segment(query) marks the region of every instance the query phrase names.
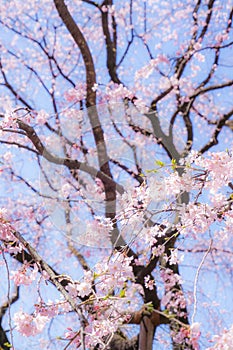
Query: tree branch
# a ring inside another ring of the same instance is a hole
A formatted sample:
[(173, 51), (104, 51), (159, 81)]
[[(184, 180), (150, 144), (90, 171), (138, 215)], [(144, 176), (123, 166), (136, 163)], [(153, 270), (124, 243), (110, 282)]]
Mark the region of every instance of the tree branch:
[(217, 122), (216, 127), (214, 131), (210, 140), (200, 149), (199, 153), (202, 154), (209, 150), (212, 147), (218, 144), (218, 137), (223, 127), (223, 126), (227, 125), (226, 121), (233, 115), (233, 108), (232, 110), (227, 113), (228, 114), (223, 115), (223, 117)]
[[(114, 39), (112, 41), (109, 29), (108, 17), (109, 13), (108, 12), (108, 7), (106, 11), (101, 10), (102, 26), (103, 31), (105, 40), (107, 56), (107, 67), (111, 78), (114, 83), (120, 84), (121, 82), (117, 74), (117, 67), (116, 62), (117, 48), (116, 44), (117, 40), (117, 28), (115, 18), (113, 14), (112, 17), (112, 21), (113, 37)], [(102, 5), (103, 6), (112, 6), (113, 2), (112, 0), (105, 0)]]

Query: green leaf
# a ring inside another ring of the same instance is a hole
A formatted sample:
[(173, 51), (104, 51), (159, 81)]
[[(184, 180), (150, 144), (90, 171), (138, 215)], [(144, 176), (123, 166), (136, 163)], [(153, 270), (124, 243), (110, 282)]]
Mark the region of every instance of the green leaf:
[(109, 299), (110, 295), (108, 293), (104, 298), (103, 296), (103, 300), (105, 300)]
[(148, 174), (153, 173), (157, 173), (159, 171), (155, 169), (152, 170), (146, 170), (146, 171)]
[(156, 160), (155, 163), (157, 166), (164, 167), (165, 165), (165, 163), (159, 160)]
[(120, 290), (119, 296), (120, 298), (124, 298), (125, 296), (125, 289), (124, 288)]
[(171, 314), (169, 310), (167, 310), (167, 309), (163, 311), (163, 313), (167, 318), (171, 319), (176, 317), (176, 315), (175, 314)]
[(172, 161), (172, 168), (174, 171), (177, 167), (177, 163), (176, 159), (172, 159), (171, 163)]
[(101, 275), (96, 273), (97, 272), (94, 272), (93, 277), (95, 279), (99, 277)]
[(149, 312), (152, 313), (154, 309), (152, 302), (149, 302), (145, 304), (144, 305)]

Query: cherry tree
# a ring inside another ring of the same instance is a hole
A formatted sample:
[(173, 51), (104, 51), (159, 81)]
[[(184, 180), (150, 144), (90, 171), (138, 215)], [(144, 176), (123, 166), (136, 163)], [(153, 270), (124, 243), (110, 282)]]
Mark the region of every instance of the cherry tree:
[(232, 248), (233, 198), (232, 108), (233, 84), (232, 48), (233, 44), (232, 25), (233, 9), (231, 0), (133, 1), (56, 0), (2, 1), (0, 19), (1, 30), (0, 85), (1, 200), (0, 225), (1, 254), (0, 345), (2, 349), (34, 348), (39, 349), (141, 349), (232, 349), (232, 318), (231, 295), (233, 252)]

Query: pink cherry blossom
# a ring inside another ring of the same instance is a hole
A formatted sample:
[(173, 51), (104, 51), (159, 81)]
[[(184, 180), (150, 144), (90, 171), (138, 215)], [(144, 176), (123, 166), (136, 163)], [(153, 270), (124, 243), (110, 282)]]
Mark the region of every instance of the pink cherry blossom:
[(27, 337), (32, 336), (34, 336), (42, 332), (44, 327), (48, 320), (48, 317), (44, 316), (42, 316), (39, 314), (35, 316), (26, 313), (21, 311), (20, 311), (14, 314), (14, 322), (16, 326), (17, 331), (21, 333), (22, 335)]
[[(233, 258), (232, 243), (233, 209), (233, 132), (232, 27), (232, 0), (191, 1), (127, 0), (122, 1), (62, 0), (24, 1), (12, 0), (1, 2), (0, 23), (1, 35), (0, 86), (0, 189), (1, 193), (0, 234), (1, 299), (0, 308), (2, 335), (12, 348), (71, 349), (141, 348), (151, 350), (155, 348), (232, 349), (232, 309), (230, 297)], [(145, 306), (150, 311), (145, 318)]]
[(22, 285), (29, 285), (36, 279), (38, 272), (38, 268), (36, 264), (34, 264), (34, 268), (33, 271), (29, 271), (28, 267), (29, 266), (25, 265), (17, 271), (12, 271), (12, 275), (11, 278), (17, 286)]

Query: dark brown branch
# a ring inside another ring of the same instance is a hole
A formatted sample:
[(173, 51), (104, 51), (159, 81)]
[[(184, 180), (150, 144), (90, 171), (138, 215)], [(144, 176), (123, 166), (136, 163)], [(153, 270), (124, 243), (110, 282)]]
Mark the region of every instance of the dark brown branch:
[(52, 283), (54, 284), (58, 291), (60, 291), (63, 296), (68, 303), (69, 303), (72, 308), (73, 311), (77, 311), (78, 313), (78, 309), (76, 304), (72, 298), (70, 296), (64, 287), (64, 285), (59, 281), (57, 273), (47, 264), (37, 252), (30, 244), (30, 243), (25, 240), (20, 233), (15, 231), (14, 235), (25, 248), (28, 251), (30, 258), (40, 266), (42, 270), (46, 271), (49, 276)]
[(200, 149), (199, 153), (202, 154), (209, 150), (212, 147), (218, 144), (218, 137), (222, 129), (226, 124), (226, 122), (233, 114), (233, 108), (232, 110), (227, 113), (228, 114), (223, 115), (223, 117), (217, 122), (216, 127), (214, 131), (210, 140)]
[(201, 0), (198, 0), (195, 7), (193, 11), (193, 14), (194, 26), (197, 27), (197, 28), (194, 32), (193, 34), (193, 38), (196, 42), (196, 40), (197, 35), (198, 27), (197, 14), (201, 4)]
[[(103, 341), (106, 343), (108, 343), (108, 348), (112, 350), (139, 350), (138, 337), (139, 336), (136, 336), (131, 339), (129, 339), (124, 333), (119, 330), (117, 330), (117, 332), (115, 334), (104, 337)], [(99, 349), (99, 345), (94, 346), (94, 350), (98, 350)]]
[(3, 303), (0, 307), (0, 324), (2, 321), (2, 319), (5, 314), (6, 314), (7, 310), (9, 307), (11, 305), (16, 302), (19, 298), (19, 287), (17, 287), (14, 293), (10, 299)]
[(91, 0), (82, 0), (82, 2), (84, 2), (88, 4), (92, 5), (98, 8), (100, 7), (98, 3)]
[[(107, 66), (109, 73), (110, 76), (113, 82), (120, 84), (121, 82), (117, 74), (117, 67), (116, 62), (117, 48), (116, 44), (117, 40), (117, 28), (115, 18), (112, 14), (112, 25), (113, 35), (113, 39), (112, 41), (109, 29), (109, 23), (108, 18), (109, 14), (107, 9), (107, 11), (101, 11), (102, 25), (102, 27), (104, 35), (106, 47), (107, 59)], [(105, 0), (102, 5), (107, 7), (112, 5), (112, 0)]]
[(213, 12), (213, 8), (215, 1), (216, 0), (209, 0), (208, 7), (208, 9), (206, 19), (204, 23), (205, 23), (203, 27), (199, 37), (198, 39), (203, 39), (208, 29), (210, 22)]
[(139, 182), (139, 184), (142, 184), (144, 182), (143, 177), (131, 170), (125, 165), (114, 159), (110, 159), (110, 163), (111, 162), (116, 165), (120, 168), (122, 169), (131, 176), (131, 177)]
[[(210, 71), (206, 78), (204, 79), (198, 87), (197, 90), (201, 88), (207, 84), (210, 80), (214, 74), (216, 70), (216, 68), (219, 62), (220, 53), (221, 45), (217, 45), (215, 49), (215, 56), (214, 61), (213, 63)], [(231, 25), (232, 21), (233, 13), (233, 8), (229, 16), (227, 23), (226, 29), (226, 33), (228, 33), (230, 30)]]
[(120, 66), (126, 57), (131, 45), (132, 44), (134, 39), (133, 22), (133, 17), (132, 13), (133, 7), (133, 0), (130, 0), (130, 21), (131, 33), (131, 37), (128, 41), (128, 43), (124, 52), (122, 55), (122, 56), (117, 65), (117, 69)]
[(207, 92), (217, 90), (225, 87), (229, 87), (233, 85), (233, 80), (230, 80), (226, 82), (221, 84), (212, 85), (205, 88), (201, 87), (196, 90), (189, 98), (192, 99)]
[[(54, 0), (58, 13), (80, 50), (84, 61), (86, 76), (87, 93), (86, 96), (86, 104), (88, 115), (90, 121), (97, 150), (98, 159), (100, 170), (97, 177), (101, 174), (101, 175), (104, 186), (106, 202), (105, 211), (105, 216), (113, 220), (115, 218), (116, 210), (116, 183), (112, 180), (113, 178), (110, 169), (106, 146), (104, 138), (104, 134), (98, 114), (96, 106), (96, 93), (93, 89), (94, 85), (96, 82), (96, 74), (93, 59), (87, 42), (79, 28), (75, 22), (63, 0)], [(115, 224), (111, 234), (111, 241), (113, 246), (120, 245), (126, 245), (124, 240)], [(67, 167), (69, 162), (66, 159), (64, 163)], [(109, 179), (106, 181), (106, 177)], [(103, 180), (104, 176), (105, 180)]]
[(27, 136), (31, 141), (41, 156), (42, 156), (49, 161), (53, 163), (63, 165), (70, 169), (79, 169), (85, 172), (94, 177), (100, 178), (103, 182), (105, 184), (116, 187), (117, 191), (122, 194), (124, 190), (122, 186), (114, 182), (114, 180), (104, 173), (85, 163), (70, 159), (71, 158), (63, 158), (57, 157), (53, 155), (45, 148), (37, 134), (33, 128), (20, 120), (17, 120), (20, 129), (26, 132)]
[(4, 84), (5, 86), (17, 99), (19, 101), (27, 108), (30, 110), (33, 110), (32, 106), (29, 105), (25, 99), (21, 96), (19, 94), (13, 87), (9, 82), (5, 73), (1, 61), (0, 62), (0, 68), (5, 84)]
[(21, 176), (16, 174), (13, 170), (14, 169), (10, 169), (10, 174), (17, 179), (21, 181), (20, 182), (24, 183), (28, 188), (39, 196), (45, 198), (54, 200), (53, 199), (55, 198), (48, 195), (42, 193), (33, 186), (25, 179)]
[(7, 331), (3, 329), (2, 324), (3, 318), (7, 311), (9, 307), (15, 303), (19, 298), (19, 287), (16, 287), (16, 289), (14, 293), (10, 299), (3, 303), (0, 307), (0, 349), (5, 350), (9, 350), (10, 346), (10, 344), (9, 340), (7, 336)]
[(190, 110), (194, 102), (194, 99), (191, 99), (190, 101), (183, 104), (178, 110), (179, 113), (179, 111), (182, 113), (187, 133), (187, 138), (186, 145), (182, 153), (182, 157), (186, 156), (189, 151), (191, 150), (193, 142), (193, 136), (194, 138), (193, 131), (193, 125), (190, 116)]
[[(173, 140), (172, 135), (167, 136), (163, 131), (161, 127), (159, 119), (156, 105), (153, 104), (151, 107), (150, 112), (145, 114), (150, 120), (153, 128), (154, 134), (156, 138), (158, 143), (162, 145), (164, 149), (167, 153), (170, 158), (170, 159), (174, 159), (178, 162), (179, 158), (180, 160), (180, 155), (177, 150), (173, 142)], [(154, 103), (154, 102), (155, 101), (151, 102)]]
[(34, 153), (38, 155), (40, 154), (35, 150), (27, 146), (17, 143), (18, 142), (8, 141), (0, 140), (1, 145), (2, 144), (6, 144), (14, 146), (17, 146), (18, 148), (22, 148)]
[(67, 230), (67, 245), (71, 253), (76, 257), (83, 269), (83, 270), (88, 271), (90, 270), (90, 268), (87, 263), (86, 259), (84, 257), (75, 247), (72, 240), (72, 235), (71, 222), (70, 215), (71, 207), (70, 203), (68, 203), (69, 205), (65, 213), (66, 226)]
[(3, 350), (9, 350), (10, 348), (10, 344), (9, 340), (7, 336), (7, 331), (3, 329), (2, 325), (1, 324), (0, 322), (0, 349)]
[(57, 9), (58, 13), (71, 35), (81, 52), (84, 62), (86, 70), (87, 95), (87, 107), (94, 106), (96, 102), (96, 94), (94, 90), (93, 92), (93, 87), (96, 82), (96, 76), (95, 72), (93, 59), (90, 50), (84, 37), (81, 31), (68, 10), (67, 6), (63, 0), (54, 0), (54, 3)]

